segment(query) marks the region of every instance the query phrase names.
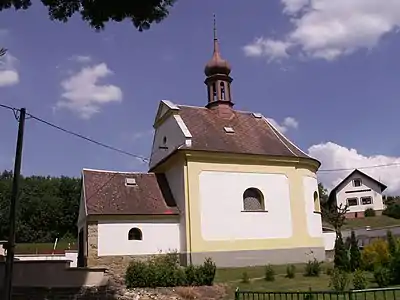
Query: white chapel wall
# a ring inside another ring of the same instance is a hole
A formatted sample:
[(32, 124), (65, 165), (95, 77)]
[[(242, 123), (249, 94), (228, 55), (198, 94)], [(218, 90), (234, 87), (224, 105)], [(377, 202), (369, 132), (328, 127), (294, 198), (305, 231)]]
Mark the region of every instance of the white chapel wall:
[[(99, 221), (98, 226), (98, 256), (110, 256), (133, 255), (143, 255), (156, 254), (161, 252), (164, 253), (175, 250), (180, 252), (180, 232), (178, 220), (170, 220), (167, 219), (158, 221), (150, 220), (146, 222), (118, 221)], [(128, 231), (133, 228), (139, 228), (142, 232), (143, 240), (128, 240)]]
[(185, 189), (184, 164), (177, 164), (165, 172), (171, 191), (179, 209), (180, 213), (180, 221), (181, 243), (180, 245), (181, 251), (186, 251), (186, 224), (185, 193)]
[(314, 200), (314, 193), (317, 192), (318, 194), (318, 183), (316, 178), (308, 176), (304, 176), (303, 179), (304, 199), (305, 203), (305, 207), (307, 219), (307, 224), (308, 232), (311, 237), (322, 237), (322, 225), (321, 214), (316, 212)]
[[(347, 179), (337, 191), (336, 198), (338, 205), (342, 204), (343, 206), (346, 205), (348, 198), (357, 198), (360, 205), (354, 206), (350, 206), (348, 212), (364, 212), (367, 208), (371, 208), (375, 210), (383, 210), (384, 208), (382, 197), (378, 183), (364, 176), (360, 176), (360, 174), (354, 174), (349, 178)], [(362, 205), (361, 200), (362, 197), (368, 197), (368, 196), (372, 197), (374, 203), (367, 205)], [(362, 179), (362, 185), (359, 187), (353, 187), (353, 179), (360, 178)], [(370, 189), (372, 191), (364, 191)]]
[[(177, 148), (185, 144), (186, 139), (184, 133), (178, 123), (176, 118), (180, 118), (179, 116), (171, 115), (155, 130), (155, 134), (153, 142), (150, 164), (150, 168), (159, 162), (173, 152)], [(161, 147), (167, 147), (167, 149), (159, 148)], [(163, 142), (166, 141), (166, 143)]]
[[(290, 204), (289, 181), (285, 174), (267, 174), (222, 172), (204, 171), (200, 173), (199, 184), (199, 193), (201, 216), (201, 229), (203, 239), (208, 241), (217, 240), (252, 239), (289, 238), (292, 236), (292, 217)], [(265, 206), (266, 211), (260, 212), (247, 212), (243, 211), (243, 195), (244, 191), (251, 187), (257, 188), (264, 194)]]

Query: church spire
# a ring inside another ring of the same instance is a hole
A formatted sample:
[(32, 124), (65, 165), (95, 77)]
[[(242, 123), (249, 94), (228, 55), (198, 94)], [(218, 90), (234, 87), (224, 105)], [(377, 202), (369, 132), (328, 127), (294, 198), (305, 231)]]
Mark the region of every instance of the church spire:
[(214, 18), (213, 35), (214, 39), (213, 44), (213, 54), (211, 60), (206, 64), (204, 72), (207, 77), (205, 83), (208, 88), (208, 102), (207, 107), (213, 107), (217, 105), (223, 104), (233, 106), (231, 99), (230, 86), (232, 79), (229, 75), (231, 71), (231, 68), (228, 62), (224, 59), (222, 57), (220, 52), (219, 43), (217, 36), (217, 31), (215, 13)]

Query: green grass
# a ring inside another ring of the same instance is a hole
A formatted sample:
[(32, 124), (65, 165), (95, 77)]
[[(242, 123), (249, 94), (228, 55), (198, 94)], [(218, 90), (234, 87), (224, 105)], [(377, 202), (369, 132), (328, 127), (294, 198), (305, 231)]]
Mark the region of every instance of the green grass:
[[(265, 273), (265, 266), (257, 266), (253, 267), (231, 268), (225, 268), (217, 269), (215, 280), (215, 282), (219, 283), (234, 282), (239, 282), (242, 278), (244, 272), (247, 272), (249, 278), (263, 278)], [(286, 275), (286, 269), (287, 265), (273, 265), (272, 267), (277, 275)], [(296, 268), (296, 273), (301, 275), (304, 273), (304, 269), (306, 264), (293, 264)], [(329, 263), (325, 263), (322, 265), (322, 269), (324, 272), (327, 268), (333, 265)]]
[[(15, 250), (16, 254), (27, 254), (46, 253), (50, 253), (53, 251), (54, 243), (17, 243), (16, 246)], [(57, 244), (56, 248), (56, 252), (58, 251), (62, 251), (68, 249), (68, 243), (70, 243), (70, 246), (71, 250), (76, 250), (77, 248), (76, 242), (70, 241), (59, 241)]]
[(381, 216), (370, 217), (353, 219), (348, 219), (343, 227), (343, 229), (360, 228), (365, 228), (366, 226), (370, 226), (371, 228), (375, 228), (391, 226), (400, 226), (400, 219), (396, 219), (386, 216), (383, 215)]

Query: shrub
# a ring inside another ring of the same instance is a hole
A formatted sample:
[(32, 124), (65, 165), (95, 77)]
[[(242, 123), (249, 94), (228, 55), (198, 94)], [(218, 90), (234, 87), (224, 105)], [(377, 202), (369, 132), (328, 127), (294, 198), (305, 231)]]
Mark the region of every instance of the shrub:
[(335, 268), (340, 269), (344, 271), (348, 271), (350, 268), (350, 264), (348, 252), (345, 247), (342, 236), (340, 232), (338, 232), (337, 235), (335, 243), (334, 252), (334, 264)]
[(294, 278), (295, 276), (296, 267), (293, 265), (291, 264), (287, 266), (286, 269), (286, 277), (289, 278)]
[(265, 280), (268, 281), (274, 281), (275, 279), (275, 272), (271, 265), (267, 265), (265, 268)]
[(374, 211), (372, 208), (367, 208), (364, 212), (364, 216), (367, 217), (375, 217), (376, 215), (375, 209)]
[(332, 275), (333, 271), (333, 268), (328, 266), (326, 269), (326, 273), (328, 276)]
[(305, 267), (305, 271), (304, 275), (306, 276), (313, 277), (317, 277), (320, 275), (322, 262), (321, 262), (314, 258), (313, 260), (309, 260)]
[(361, 254), (358, 245), (358, 241), (357, 239), (354, 231), (351, 231), (350, 244), (350, 269), (353, 273), (356, 270), (360, 268), (361, 264)]
[(383, 212), (383, 214), (396, 219), (400, 219), (400, 204), (395, 203), (387, 206), (387, 207)]
[(362, 289), (366, 289), (368, 284), (368, 281), (366, 277), (364, 272), (361, 270), (356, 270), (353, 275), (353, 285), (354, 289), (360, 290)]
[(185, 269), (179, 265), (179, 257), (177, 253), (167, 253), (169, 254), (156, 256), (145, 261), (141, 261), (135, 260), (130, 263), (125, 274), (125, 281), (128, 288), (142, 287), (169, 287), (189, 285), (197, 286), (202, 285), (212, 285), (215, 277), (216, 267), (213, 261), (208, 257), (203, 264), (199, 266), (188, 265)]
[(331, 276), (330, 274), (330, 279), (329, 286), (335, 290), (336, 291), (342, 291), (346, 290), (350, 282), (349, 274), (341, 269), (336, 268), (334, 269), (333, 270)]
[(379, 287), (381, 287), (381, 288), (389, 286), (392, 280), (391, 279), (391, 273), (389, 269), (385, 267), (380, 266), (375, 269), (373, 273), (374, 277), (375, 280)]
[(244, 283), (249, 283), (250, 281), (249, 276), (247, 272), (243, 272), (242, 274), (242, 278), (241, 282)]
[(392, 283), (397, 285), (400, 284), (400, 252), (398, 251), (393, 255), (392, 254), (391, 259), (389, 267), (390, 269), (391, 275), (391, 279)]
[(385, 240), (381, 239), (377, 239), (368, 245), (364, 247), (364, 248), (361, 254), (362, 264), (363, 268), (368, 271), (373, 271), (376, 267), (380, 266), (387, 267), (390, 259), (388, 244)]

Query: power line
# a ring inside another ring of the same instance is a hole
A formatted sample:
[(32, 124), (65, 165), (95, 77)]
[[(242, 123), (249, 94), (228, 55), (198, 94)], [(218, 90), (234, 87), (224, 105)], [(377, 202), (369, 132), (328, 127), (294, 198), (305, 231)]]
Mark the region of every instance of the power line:
[[(107, 149), (115, 151), (125, 155), (139, 159), (146, 163), (149, 162), (149, 159), (145, 157), (131, 153), (126, 151), (106, 144), (82, 135), (54, 124), (43, 119), (35, 116), (29, 113), (25, 114), (30, 118), (28, 119), (33, 119), (39, 122), (63, 132), (79, 138), (87, 141)], [(21, 110), (7, 105), (0, 104), (0, 107), (8, 109), (13, 111), (15, 116), (17, 112)]]
[(400, 166), (400, 162), (394, 162), (396, 163), (391, 163), (385, 164), (368, 166), (360, 167), (349, 168), (335, 169), (330, 169), (320, 170), (317, 172), (330, 172), (347, 171), (351, 171), (357, 169), (371, 169), (384, 167), (395, 166)]
[[(149, 162), (149, 159), (143, 156), (137, 155), (115, 147), (108, 145), (90, 138), (61, 127), (47, 121), (41, 118), (35, 116), (31, 114), (27, 113), (27, 115), (30, 118), (49, 126), (68, 134), (80, 138), (97, 145), (106, 148), (120, 153), (126, 155), (142, 160), (144, 162)], [(396, 162), (394, 163), (383, 164), (379, 165), (365, 166), (350, 168), (326, 169), (319, 170), (318, 172), (332, 172), (347, 171), (351, 171), (355, 169), (370, 169), (386, 167), (393, 166), (400, 166), (400, 162)], [(0, 104), (0, 107), (11, 110), (12, 110), (16, 116), (16, 113), (21, 110), (4, 104)]]

